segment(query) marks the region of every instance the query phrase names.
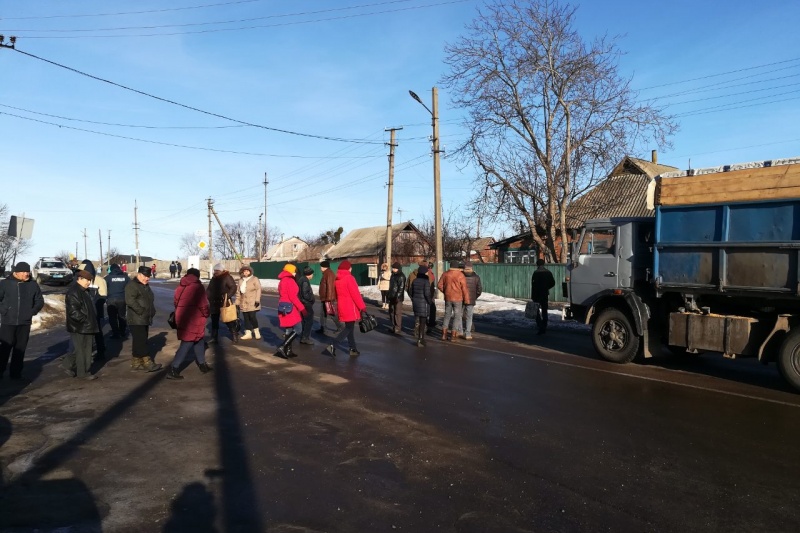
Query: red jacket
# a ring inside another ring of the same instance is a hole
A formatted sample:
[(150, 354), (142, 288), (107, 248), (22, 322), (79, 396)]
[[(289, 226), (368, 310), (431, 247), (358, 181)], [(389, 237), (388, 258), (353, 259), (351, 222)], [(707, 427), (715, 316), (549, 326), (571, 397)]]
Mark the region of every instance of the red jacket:
[(356, 282), (350, 271), (340, 269), (337, 273), (335, 283), (337, 306), (340, 321), (345, 322), (354, 322), (360, 320), (360, 312), (365, 310), (366, 306), (360, 293)]
[(181, 278), (179, 285), (174, 294), (174, 300), (178, 339), (182, 341), (196, 342), (203, 339), (205, 334), (206, 319), (210, 314), (209, 304), (204, 287), (196, 275), (190, 274)]
[(278, 276), (279, 282), (278, 288), (279, 298), (279, 302), (287, 302), (293, 304), (292, 312), (286, 315), (279, 314), (279, 324), (281, 328), (291, 328), (300, 322), (302, 318), (301, 311), (305, 311), (305, 307), (298, 297), (299, 289), (297, 282), (295, 280), (294, 275), (287, 271), (281, 271)]

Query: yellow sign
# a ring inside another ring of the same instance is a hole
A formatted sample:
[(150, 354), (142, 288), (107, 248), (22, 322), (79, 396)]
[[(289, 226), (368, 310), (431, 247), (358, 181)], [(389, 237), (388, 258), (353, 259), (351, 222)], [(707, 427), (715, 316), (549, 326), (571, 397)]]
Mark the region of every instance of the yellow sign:
[(201, 250), (205, 250), (207, 247), (208, 246), (206, 242), (201, 240), (198, 244), (198, 248)]

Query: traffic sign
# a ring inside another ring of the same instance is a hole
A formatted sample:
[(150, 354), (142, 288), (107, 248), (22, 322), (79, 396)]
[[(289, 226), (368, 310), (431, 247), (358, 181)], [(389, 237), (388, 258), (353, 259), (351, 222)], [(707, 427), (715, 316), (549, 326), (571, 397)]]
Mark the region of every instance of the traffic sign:
[(206, 242), (202, 240), (198, 243), (198, 248), (201, 250), (205, 250), (207, 247), (208, 246)]

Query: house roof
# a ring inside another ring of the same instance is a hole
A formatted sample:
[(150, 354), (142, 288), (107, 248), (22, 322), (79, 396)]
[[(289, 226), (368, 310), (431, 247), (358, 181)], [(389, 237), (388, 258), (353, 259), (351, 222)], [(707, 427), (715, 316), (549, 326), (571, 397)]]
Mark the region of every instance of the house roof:
[(566, 210), (566, 218), (567, 226), (573, 228), (580, 226), (587, 220), (598, 218), (631, 217), (646, 217), (655, 215), (647, 206), (647, 196), (648, 186), (655, 177), (661, 173), (676, 171), (677, 167), (662, 165), (627, 156), (614, 168), (609, 176), (595, 187), (571, 203)]
[[(353, 257), (374, 256), (378, 255), (384, 251), (386, 244), (386, 226), (380, 226), (355, 229), (351, 231), (337, 244), (332, 249), (328, 250), (326, 254), (330, 259), (349, 258)], [(393, 236), (400, 232), (407, 231), (420, 232), (410, 221), (391, 225)]]
[(326, 243), (307, 247), (297, 256), (296, 260), (299, 262), (317, 262), (322, 260), (326, 256), (328, 251), (334, 246)]
[(283, 240), (269, 247), (264, 257), (269, 259), (275, 256), (278, 252), (282, 252), (285, 254), (280, 257), (288, 257), (292, 256), (291, 251), (293, 250), (289, 249), (288, 251), (281, 246), (294, 241), (306, 244), (303, 240), (296, 236), (294, 236)]
[(483, 238), (479, 238), (475, 240), (472, 244), (472, 250), (477, 251), (485, 250), (487, 248), (496, 241), (495, 240), (494, 237), (485, 237)]

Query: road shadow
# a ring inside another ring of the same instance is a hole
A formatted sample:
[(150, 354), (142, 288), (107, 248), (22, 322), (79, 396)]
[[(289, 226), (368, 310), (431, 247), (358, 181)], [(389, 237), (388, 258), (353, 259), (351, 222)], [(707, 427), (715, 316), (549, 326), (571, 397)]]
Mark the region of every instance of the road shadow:
[(165, 533), (182, 533), (186, 532), (201, 533), (215, 533), (219, 530), (214, 526), (217, 512), (213, 493), (201, 482), (194, 482), (185, 486), (181, 493), (170, 505), (170, 515), (162, 530)]

